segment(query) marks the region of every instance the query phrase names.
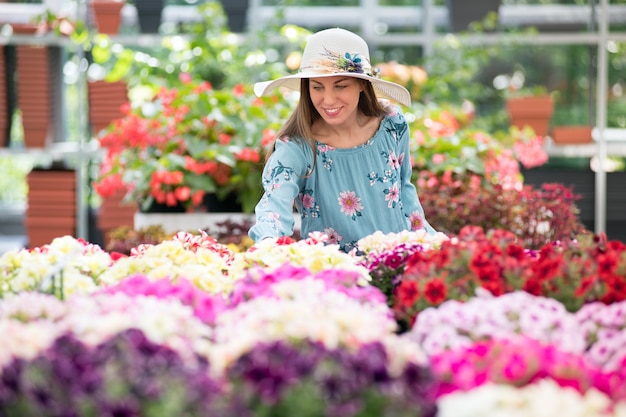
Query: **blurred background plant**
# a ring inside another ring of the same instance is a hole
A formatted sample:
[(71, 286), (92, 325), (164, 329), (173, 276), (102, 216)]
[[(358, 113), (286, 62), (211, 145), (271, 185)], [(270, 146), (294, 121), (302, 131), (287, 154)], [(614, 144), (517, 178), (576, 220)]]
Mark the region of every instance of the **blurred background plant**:
[(26, 176), (32, 168), (32, 158), (15, 158), (10, 155), (0, 155), (0, 202), (10, 203), (25, 202), (28, 191), (28, 187), (26, 181)]
[(261, 177), (264, 160), (264, 151), (290, 110), (292, 102), (288, 96), (277, 94), (260, 98), (255, 97), (249, 85), (239, 84), (232, 88), (214, 89), (209, 82), (197, 82), (190, 80), (181, 83), (178, 87), (163, 88), (149, 101), (129, 103), (126, 107), (126, 116), (113, 122), (99, 137), (100, 146), (106, 153), (100, 166), (100, 171), (94, 182), (94, 190), (105, 198), (120, 190), (126, 190), (126, 200), (137, 203), (140, 209), (146, 211), (155, 203), (173, 207), (181, 205), (187, 210), (202, 206), (206, 194), (215, 194), (220, 201), (234, 195), (245, 213), (251, 212), (261, 195)]
[[(202, 20), (183, 24), (164, 37), (160, 48), (131, 48), (112, 42), (108, 36), (98, 36), (91, 51), (92, 63), (89, 69), (90, 79), (103, 79), (110, 82), (122, 80), (129, 86), (129, 101), (126, 116), (114, 122), (99, 137), (100, 145), (107, 151), (100, 170), (95, 176), (94, 187), (99, 196), (106, 196), (121, 188), (128, 190), (127, 199), (137, 202), (143, 210), (156, 202), (174, 206), (181, 202), (186, 209), (200, 205), (204, 194), (216, 194), (220, 201), (235, 195), (244, 212), (251, 212), (260, 197), (265, 146), (272, 141), (274, 134), (287, 117), (295, 97), (278, 92), (270, 97), (256, 98), (252, 90), (253, 81), (274, 77), (287, 71), (288, 62), (278, 59), (280, 55), (276, 45), (268, 40), (273, 31), (261, 31), (243, 38), (229, 31), (222, 6), (217, 2), (208, 2), (196, 6)], [(286, 48), (299, 49), (309, 31), (292, 25), (273, 29), (279, 32)], [(186, 36), (177, 36), (178, 31)]]

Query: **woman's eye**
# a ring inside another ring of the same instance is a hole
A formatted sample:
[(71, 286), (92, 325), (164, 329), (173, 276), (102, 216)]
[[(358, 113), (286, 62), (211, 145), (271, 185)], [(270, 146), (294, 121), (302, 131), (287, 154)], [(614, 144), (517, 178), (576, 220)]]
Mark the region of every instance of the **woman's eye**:
[(347, 87), (346, 85), (337, 85), (336, 88), (339, 89), (343, 89)]

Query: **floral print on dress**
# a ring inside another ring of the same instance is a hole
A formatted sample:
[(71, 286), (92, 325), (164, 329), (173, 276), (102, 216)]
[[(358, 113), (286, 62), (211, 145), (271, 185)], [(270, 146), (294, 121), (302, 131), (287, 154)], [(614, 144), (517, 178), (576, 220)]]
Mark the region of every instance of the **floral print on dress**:
[(415, 211), (408, 216), (410, 225), (412, 231), (420, 230), (420, 229), (424, 228), (424, 220), (423, 216), (419, 211)]
[(393, 137), (395, 141), (398, 141), (398, 138), (402, 138), (405, 133), (408, 129), (408, 125), (406, 123), (402, 122), (395, 122), (390, 120), (390, 125), (391, 126), (386, 129), (389, 134)]
[(280, 187), (281, 184), (285, 182), (291, 182), (294, 174), (293, 168), (284, 166), (279, 160), (277, 165), (270, 170), (267, 176), (263, 177), (263, 186), (270, 186), (270, 191)]
[[(264, 224), (269, 225), (274, 232), (279, 235), (285, 235), (282, 231), (282, 222), (280, 221), (280, 217), (278, 213), (271, 211), (264, 217), (259, 219), (258, 222)], [(261, 199), (259, 204), (264, 207), (267, 207), (270, 203), (269, 198), (271, 197), (266, 193)]]
[(328, 238), (328, 239), (327, 243), (332, 244), (336, 244), (340, 245), (343, 240), (343, 238), (335, 229), (331, 227), (328, 227), (324, 229), (325, 236), (326, 234)]
[(320, 209), (318, 204), (317, 206), (315, 199), (313, 195), (313, 190), (307, 189), (301, 192), (298, 197), (300, 201), (302, 207), (301, 218), (310, 217), (314, 218), (319, 217), (319, 213)]
[(372, 186), (376, 183), (391, 184), (383, 190), (384, 197), (387, 202), (387, 208), (395, 208), (400, 200), (400, 187), (397, 180), (401, 166), (404, 160), (404, 153), (401, 153), (399, 158), (394, 150), (390, 150), (381, 152), (381, 155), (385, 160), (390, 169), (384, 171), (382, 176), (375, 172), (371, 172), (367, 175), (371, 186)]
[(383, 152), (383, 156), (386, 156), (390, 169), (396, 170), (400, 169), (404, 159), (404, 153), (401, 153), (399, 157), (397, 156), (395, 151), (391, 150), (385, 155)]
[(395, 208), (396, 204), (398, 204), (400, 196), (400, 188), (396, 182), (392, 186), (384, 190), (383, 192), (385, 195), (385, 199), (388, 203), (388, 208)]
[(334, 150), (335, 148), (325, 144), (318, 144), (317, 146), (318, 154), (321, 158), (323, 166), (326, 169), (330, 172), (332, 171), (333, 159), (328, 156), (328, 152)]
[(358, 197), (354, 191), (343, 191), (339, 193), (338, 201), (342, 213), (354, 220), (362, 216), (362, 211), (363, 207), (361, 203), (361, 199)]

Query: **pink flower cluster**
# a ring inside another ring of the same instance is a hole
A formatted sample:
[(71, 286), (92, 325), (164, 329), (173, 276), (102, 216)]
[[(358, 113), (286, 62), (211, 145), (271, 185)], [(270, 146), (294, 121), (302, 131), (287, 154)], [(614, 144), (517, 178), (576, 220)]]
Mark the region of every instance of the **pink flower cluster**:
[(595, 388), (615, 399), (623, 397), (624, 371), (605, 373), (600, 371), (592, 365), (581, 355), (562, 351), (554, 345), (547, 345), (527, 337), (513, 339), (495, 339), (477, 342), (469, 346), (442, 352), (429, 358), (433, 372), (440, 379), (439, 396), (459, 390), (467, 391), (490, 382), (521, 387), (545, 378), (550, 378), (563, 387), (570, 387), (584, 393), (591, 388)]
[(168, 278), (157, 280), (152, 280), (140, 274), (129, 277), (110, 287), (100, 290), (101, 293), (109, 294), (122, 293), (131, 296), (153, 296), (159, 299), (177, 299), (183, 304), (192, 307), (195, 316), (203, 322), (210, 325), (214, 324), (216, 318), (225, 306), (225, 300), (220, 296), (213, 296), (206, 292), (199, 289), (187, 280), (179, 278), (175, 284)]
[(598, 302), (585, 304), (576, 314), (577, 322), (586, 343), (586, 355), (590, 361), (606, 370), (615, 370), (623, 367), (626, 359), (626, 300), (608, 305)]
[(540, 136), (536, 136), (525, 141), (518, 141), (514, 143), (513, 148), (515, 155), (524, 168), (528, 169), (540, 166), (548, 162), (549, 157), (543, 146), (544, 139)]
[(286, 262), (282, 267), (267, 271), (261, 268), (253, 268), (249, 270), (245, 277), (235, 283), (235, 287), (230, 294), (228, 304), (229, 308), (233, 308), (244, 302), (258, 297), (274, 295), (273, 285), (286, 280), (301, 280), (311, 278), (322, 281), (327, 289), (337, 291), (345, 294), (352, 298), (364, 303), (381, 304), (386, 305), (387, 300), (384, 294), (373, 286), (362, 286), (358, 284), (363, 275), (355, 271), (344, 270), (337, 268), (323, 270), (313, 275), (309, 269)]

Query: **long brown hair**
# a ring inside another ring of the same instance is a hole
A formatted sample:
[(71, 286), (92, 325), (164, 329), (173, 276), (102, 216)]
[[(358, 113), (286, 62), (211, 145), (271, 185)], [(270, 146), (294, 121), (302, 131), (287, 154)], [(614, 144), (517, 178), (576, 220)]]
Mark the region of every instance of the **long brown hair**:
[[(313, 123), (322, 117), (314, 106), (312, 102), (309, 89), (310, 83), (310, 79), (306, 78), (302, 78), (300, 82), (300, 98), (294, 111), (276, 135), (276, 140), (283, 138), (290, 140), (306, 141), (311, 148), (314, 156), (313, 166), (315, 166), (316, 152), (312, 129)], [(371, 82), (364, 80), (356, 79), (363, 84), (363, 90), (359, 96), (358, 111), (364, 115), (370, 117), (381, 117), (388, 112), (387, 106), (377, 98), (375, 91)], [(274, 149), (273, 143), (266, 154), (266, 161), (268, 160)]]

